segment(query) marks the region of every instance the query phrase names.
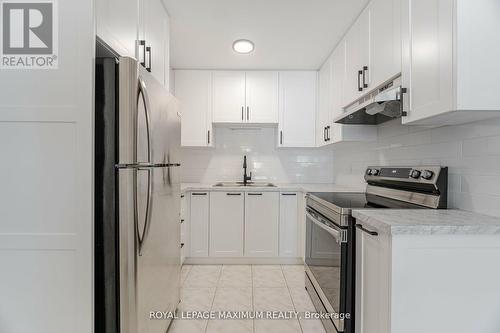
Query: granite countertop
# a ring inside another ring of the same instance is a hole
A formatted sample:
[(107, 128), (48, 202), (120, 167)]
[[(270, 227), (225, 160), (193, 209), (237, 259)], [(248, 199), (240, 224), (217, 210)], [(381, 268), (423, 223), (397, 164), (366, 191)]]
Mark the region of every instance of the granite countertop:
[(271, 191), (283, 191), (306, 192), (364, 192), (365, 188), (358, 188), (332, 184), (292, 184), (274, 183), (277, 187), (213, 187), (214, 183), (207, 184), (199, 183), (182, 183), (181, 188), (182, 192), (197, 191)]
[(442, 235), (447, 234), (474, 234), (478, 235), (483, 234), (500, 234), (500, 218), (480, 214), (466, 211), (452, 209), (446, 210), (422, 209), (408, 209), (404, 210), (396, 209), (356, 209), (351, 212), (358, 223), (362, 224), (366, 227), (384, 233), (395, 235), (429, 235), (438, 234)]

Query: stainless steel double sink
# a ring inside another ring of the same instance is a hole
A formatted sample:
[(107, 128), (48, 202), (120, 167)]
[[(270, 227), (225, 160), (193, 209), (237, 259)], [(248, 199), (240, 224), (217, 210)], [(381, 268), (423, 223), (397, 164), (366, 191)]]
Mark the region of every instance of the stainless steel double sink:
[(213, 187), (276, 187), (276, 185), (272, 184), (273, 183), (259, 182), (247, 182), (246, 184), (243, 182), (220, 182), (215, 184), (214, 183)]

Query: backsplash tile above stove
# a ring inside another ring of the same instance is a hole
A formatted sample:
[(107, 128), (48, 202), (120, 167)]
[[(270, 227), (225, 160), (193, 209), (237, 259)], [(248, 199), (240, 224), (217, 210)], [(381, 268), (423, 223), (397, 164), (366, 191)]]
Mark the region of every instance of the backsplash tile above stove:
[(500, 118), (463, 125), (433, 128), (402, 126), (399, 119), (380, 125), (378, 129), (379, 141), (372, 143), (347, 143), (334, 146), (333, 150), (334, 160), (333, 165), (334, 181), (341, 185), (359, 185), (364, 183), (363, 175), (367, 165), (440, 165), (449, 167), (449, 207), (456, 208), (492, 215), (500, 216)]
[(241, 180), (243, 173), (243, 156), (247, 154), (248, 162), (248, 172), (252, 171), (254, 181), (268, 181), (280, 183), (333, 183), (333, 177), (332, 171), (333, 165), (333, 157), (331, 148), (310, 148), (306, 149), (276, 148), (276, 128), (233, 129), (225, 127), (218, 127), (214, 129), (215, 141), (215, 148), (182, 148), (182, 182), (189, 182), (213, 183), (219, 181), (230, 181)]

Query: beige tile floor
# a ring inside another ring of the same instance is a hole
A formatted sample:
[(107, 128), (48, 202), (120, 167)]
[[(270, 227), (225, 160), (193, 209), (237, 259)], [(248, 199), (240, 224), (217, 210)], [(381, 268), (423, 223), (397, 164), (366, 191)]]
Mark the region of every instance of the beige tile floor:
[[(180, 311), (295, 311), (299, 312), (310, 311), (316, 311), (304, 287), (304, 266), (287, 265), (186, 265), (182, 269), (182, 282)], [(324, 328), (319, 320), (294, 319), (284, 320), (268, 320), (264, 319), (246, 320), (194, 320), (178, 319), (173, 322), (168, 333), (248, 333), (325, 333)]]

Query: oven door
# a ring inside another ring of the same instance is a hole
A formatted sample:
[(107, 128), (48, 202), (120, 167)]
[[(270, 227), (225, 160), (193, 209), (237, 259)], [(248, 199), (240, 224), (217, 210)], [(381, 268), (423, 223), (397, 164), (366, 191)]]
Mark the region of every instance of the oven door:
[(347, 229), (342, 228), (308, 206), (306, 212), (306, 254), (305, 259), (307, 276), (311, 282), (314, 290), (308, 290), (312, 298), (321, 300), (322, 306), (318, 306), (318, 301), (315, 306), (318, 312), (325, 311), (339, 317), (332, 320), (337, 332), (344, 332), (344, 317), (346, 313), (347, 283), (347, 259), (348, 255), (347, 238)]

